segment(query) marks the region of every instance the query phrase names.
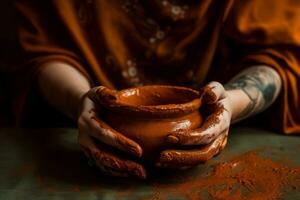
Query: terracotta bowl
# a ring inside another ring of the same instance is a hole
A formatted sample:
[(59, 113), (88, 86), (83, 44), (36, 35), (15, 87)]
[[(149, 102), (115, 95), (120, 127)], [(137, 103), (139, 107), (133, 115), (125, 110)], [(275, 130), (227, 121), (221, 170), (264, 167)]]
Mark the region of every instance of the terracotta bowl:
[(166, 141), (166, 136), (177, 131), (188, 131), (199, 127), (202, 122), (202, 117), (199, 111), (201, 105), (201, 101), (199, 92), (188, 88), (171, 86), (157, 85), (150, 86), (145, 86), (127, 89), (116, 92), (107, 93), (107, 91), (99, 90), (98, 95), (100, 102), (108, 111), (104, 119), (111, 127), (140, 144), (143, 150), (142, 162), (153, 163), (155, 159), (159, 156), (159, 152), (163, 150), (171, 147)]

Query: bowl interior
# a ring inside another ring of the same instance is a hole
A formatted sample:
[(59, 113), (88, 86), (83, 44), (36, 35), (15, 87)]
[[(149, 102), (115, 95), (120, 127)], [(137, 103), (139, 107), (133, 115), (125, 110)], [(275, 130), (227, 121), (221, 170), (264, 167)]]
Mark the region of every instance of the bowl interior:
[(119, 103), (128, 105), (157, 106), (161, 105), (178, 104), (184, 104), (190, 102), (195, 99), (199, 97), (199, 92), (192, 89), (182, 87), (168, 86), (145, 86), (123, 90), (118, 93), (118, 99)]

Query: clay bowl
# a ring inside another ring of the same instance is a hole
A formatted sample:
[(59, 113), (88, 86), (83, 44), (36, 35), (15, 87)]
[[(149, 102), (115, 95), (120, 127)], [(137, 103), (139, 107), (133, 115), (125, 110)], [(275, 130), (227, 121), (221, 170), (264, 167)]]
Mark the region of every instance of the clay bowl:
[(103, 88), (97, 92), (98, 98), (103, 107), (107, 109), (107, 113), (104, 117), (104, 119), (111, 127), (140, 144), (143, 150), (142, 162), (153, 163), (155, 159), (159, 156), (159, 152), (172, 146), (166, 142), (166, 136), (177, 131), (188, 131), (199, 127), (202, 122), (202, 117), (199, 111), (201, 105), (200, 92), (184, 87), (157, 85), (153, 85), (151, 86), (145, 86), (127, 89), (116, 92)]

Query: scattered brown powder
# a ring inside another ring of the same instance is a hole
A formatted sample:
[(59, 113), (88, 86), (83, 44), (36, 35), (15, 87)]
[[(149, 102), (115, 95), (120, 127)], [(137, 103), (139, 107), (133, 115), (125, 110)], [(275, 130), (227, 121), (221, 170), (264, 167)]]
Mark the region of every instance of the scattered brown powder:
[[(259, 156), (256, 152), (252, 151), (234, 158), (227, 162), (215, 165), (211, 173), (204, 177), (194, 177), (176, 184), (158, 183), (154, 186), (161, 191), (160, 197), (155, 196), (155, 199), (166, 199), (170, 196), (178, 196), (193, 200), (277, 200), (282, 198), (284, 194), (293, 191), (300, 189), (300, 167), (291, 167), (282, 162), (278, 162)], [(154, 197), (151, 197), (147, 199), (153, 199)]]
[(202, 97), (204, 102), (209, 104), (214, 103), (217, 99), (217, 97), (214, 91), (213, 90), (215, 87), (206, 86), (200, 89), (201, 99)]
[[(212, 170), (206, 175), (193, 176), (177, 175), (170, 177), (166, 179), (162, 176), (158, 176), (153, 180), (149, 180), (154, 192), (153, 195), (145, 196), (140, 199), (147, 200), (159, 200), (172, 199), (169, 197), (183, 197), (190, 200), (279, 200), (284, 198), (287, 193), (300, 191), (300, 167), (294, 166), (291, 160), (284, 158), (279, 161), (275, 161), (271, 159), (260, 156), (255, 150), (250, 152), (234, 157), (228, 161), (217, 164), (212, 166)], [(26, 164), (19, 169), (21, 170), (11, 173), (13, 177), (23, 176), (31, 172), (35, 174), (35, 178), (37, 185), (41, 187), (44, 191), (51, 192), (59, 192), (65, 190), (52, 183), (47, 181), (44, 176), (37, 174), (36, 169), (32, 164)], [(135, 182), (120, 190), (115, 194), (117, 198), (129, 197), (136, 194), (138, 187)], [(99, 192), (102, 188), (102, 184), (96, 184), (91, 187), (89, 191)], [(76, 192), (83, 191), (78, 184), (72, 186), (69, 191)]]

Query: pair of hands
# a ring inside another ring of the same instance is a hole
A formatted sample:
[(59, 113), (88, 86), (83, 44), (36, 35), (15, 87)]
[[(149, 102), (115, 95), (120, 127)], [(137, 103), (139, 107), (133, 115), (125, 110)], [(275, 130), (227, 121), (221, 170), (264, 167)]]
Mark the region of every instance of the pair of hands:
[[(163, 168), (178, 168), (180, 169), (192, 167), (208, 160), (223, 150), (227, 142), (228, 132), (231, 120), (232, 112), (231, 100), (223, 86), (217, 82), (212, 82), (201, 89), (201, 97), (206, 108), (207, 112), (207, 117), (203, 125), (197, 129), (187, 132), (172, 134), (168, 135), (166, 139), (170, 143), (182, 145), (193, 145), (193, 150), (180, 150), (172, 149), (161, 152), (157, 160), (155, 166)], [(142, 154), (142, 148), (134, 141), (126, 137), (112, 128), (101, 119), (98, 106), (96, 111), (97, 102), (93, 102), (89, 97), (95, 94), (97, 88), (93, 88), (83, 97), (78, 122), (79, 134), (78, 139), (79, 143), (87, 157), (92, 160), (99, 169), (106, 174), (114, 176), (136, 176), (140, 178), (146, 178), (146, 170), (142, 165), (132, 160), (129, 160), (119, 155), (114, 154), (107, 146), (113, 147), (126, 153), (140, 158)], [(106, 145), (99, 145), (95, 143), (96, 139)]]

